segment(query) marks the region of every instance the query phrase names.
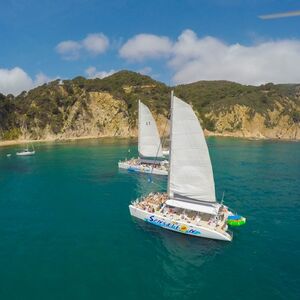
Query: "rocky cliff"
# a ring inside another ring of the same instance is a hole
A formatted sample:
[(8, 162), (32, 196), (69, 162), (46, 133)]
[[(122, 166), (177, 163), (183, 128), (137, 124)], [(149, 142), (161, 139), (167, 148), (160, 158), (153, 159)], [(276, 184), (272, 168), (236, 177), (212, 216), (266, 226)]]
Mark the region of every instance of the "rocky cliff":
[(0, 94), (0, 136), (2, 140), (21, 139), (60, 139), (84, 137), (118, 136), (123, 137), (136, 136), (137, 104), (139, 98), (150, 108), (156, 118), (161, 133), (167, 133), (171, 88), (175, 90), (175, 94), (191, 104), (196, 112), (207, 134), (253, 138), (300, 139), (300, 85), (277, 85), (269, 84), (258, 87), (241, 85), (236, 83), (221, 81), (204, 81), (173, 87), (169, 87), (162, 83), (140, 74), (127, 71), (122, 71), (103, 79), (86, 79), (82, 77), (61, 81), (57, 80), (23, 93), (15, 97), (11, 95), (4, 96)]
[[(239, 137), (253, 138), (286, 139), (295, 140), (300, 139), (300, 131), (299, 122), (295, 122), (292, 115), (284, 113), (284, 107), (279, 103), (277, 103), (276, 108), (268, 110), (265, 114), (254, 112), (248, 107), (244, 105), (233, 105), (228, 111), (216, 113), (212, 112), (205, 115), (205, 117), (214, 122), (214, 131), (208, 131), (207, 135), (217, 135)], [(294, 103), (288, 103), (292, 106)]]

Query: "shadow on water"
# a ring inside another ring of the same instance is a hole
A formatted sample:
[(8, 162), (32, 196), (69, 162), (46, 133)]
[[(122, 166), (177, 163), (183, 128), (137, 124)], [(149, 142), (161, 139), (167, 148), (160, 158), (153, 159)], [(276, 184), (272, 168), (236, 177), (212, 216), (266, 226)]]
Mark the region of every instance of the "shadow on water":
[[(138, 230), (144, 231), (145, 236), (149, 236), (153, 250), (158, 260), (161, 264), (161, 270), (165, 277), (163, 282), (160, 283), (164, 298), (175, 297), (188, 298), (195, 293), (201, 283), (200, 277), (203, 277), (207, 264), (231, 245), (225, 242), (189, 236), (154, 226), (138, 219), (132, 218)], [(182, 295), (184, 291), (186, 295)]]
[(199, 267), (208, 260), (206, 259), (212, 257), (222, 250), (227, 243), (225, 242), (202, 238), (190, 236), (158, 227), (135, 218), (132, 218), (135, 224), (142, 230), (149, 234), (155, 239), (155, 243), (164, 247), (159, 247), (158, 250), (161, 254), (165, 255), (167, 254), (170, 259), (176, 261), (183, 261), (188, 264), (194, 265), (195, 267)]

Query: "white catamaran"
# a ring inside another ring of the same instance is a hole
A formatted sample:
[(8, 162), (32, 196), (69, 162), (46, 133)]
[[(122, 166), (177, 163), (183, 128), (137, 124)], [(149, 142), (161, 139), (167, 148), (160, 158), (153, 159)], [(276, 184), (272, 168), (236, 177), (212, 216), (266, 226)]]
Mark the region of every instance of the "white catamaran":
[(190, 105), (175, 97), (172, 92), (171, 101), (171, 125), (170, 164), (168, 182), (168, 191), (166, 194), (152, 193), (147, 196), (136, 200), (129, 205), (129, 209), (132, 216), (161, 227), (178, 232), (194, 236), (220, 240), (231, 241), (233, 237), (227, 225), (229, 219), (233, 218), (232, 222), (239, 221), (241, 226), (245, 222), (245, 218), (238, 216), (234, 216), (225, 205), (219, 204), (216, 200), (213, 172), (208, 149), (205, 139), (203, 131), (197, 118)]
[(138, 146), (139, 158), (122, 161), (118, 163), (119, 168), (128, 170), (129, 171), (152, 174), (157, 175), (168, 175), (168, 161), (164, 159), (161, 142), (158, 130), (154, 119), (148, 107), (139, 100), (138, 121)]

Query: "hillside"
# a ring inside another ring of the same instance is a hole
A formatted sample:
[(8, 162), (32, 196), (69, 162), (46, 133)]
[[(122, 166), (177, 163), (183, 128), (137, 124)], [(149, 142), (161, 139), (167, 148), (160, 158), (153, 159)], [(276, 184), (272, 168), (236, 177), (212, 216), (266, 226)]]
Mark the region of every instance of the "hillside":
[[(61, 82), (57, 80), (23, 93), (15, 97), (11, 95), (5, 96), (0, 93), (0, 136), (2, 140), (25, 139), (60, 139), (80, 137), (121, 136), (123, 137), (136, 136), (137, 104), (139, 98), (151, 109), (157, 120), (161, 133), (165, 127), (169, 111), (170, 99), (170, 92), (172, 88), (147, 76), (128, 71), (121, 71), (103, 79), (87, 79), (79, 77)], [(192, 104), (207, 134), (256, 138), (300, 139), (300, 84), (282, 85), (267, 84), (258, 87), (248, 86), (226, 81), (201, 81), (194, 83), (173, 87), (177, 96)]]

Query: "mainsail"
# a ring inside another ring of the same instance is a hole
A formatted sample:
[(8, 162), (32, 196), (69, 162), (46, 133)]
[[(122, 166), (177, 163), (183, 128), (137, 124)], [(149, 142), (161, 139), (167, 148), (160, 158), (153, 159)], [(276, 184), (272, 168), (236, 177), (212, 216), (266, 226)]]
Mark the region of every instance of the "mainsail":
[(171, 135), (170, 158), (170, 168), (169, 172), (168, 185), (169, 203), (171, 205), (185, 208), (184, 203), (186, 203), (187, 209), (192, 204), (211, 205), (216, 202), (213, 172), (208, 149), (205, 139), (203, 131), (197, 118), (190, 105), (172, 95), (171, 114)]
[(139, 156), (142, 158), (162, 158), (163, 156), (161, 142), (157, 127), (154, 119), (148, 107), (139, 100), (139, 123), (138, 142), (138, 146)]

